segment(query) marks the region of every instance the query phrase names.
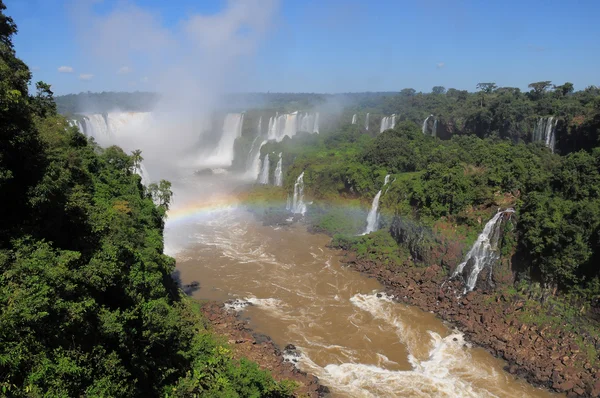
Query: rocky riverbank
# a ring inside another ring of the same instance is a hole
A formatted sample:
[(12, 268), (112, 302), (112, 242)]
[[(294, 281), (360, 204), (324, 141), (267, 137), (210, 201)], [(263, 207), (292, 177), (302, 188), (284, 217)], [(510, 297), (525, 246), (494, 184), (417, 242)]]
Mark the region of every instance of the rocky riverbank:
[[(600, 369), (588, 351), (581, 346), (582, 336), (572, 332), (521, 321), (520, 312), (524, 311), (525, 300), (518, 296), (489, 291), (472, 291), (462, 297), (463, 285), (458, 280), (447, 281), (446, 272), (437, 265), (426, 267), (398, 267), (391, 269), (375, 262), (360, 260), (351, 252), (346, 254), (345, 263), (356, 270), (378, 279), (397, 300), (435, 313), (444, 320), (454, 324), (470, 341), (483, 347), (492, 354), (507, 361), (506, 370), (534, 384), (561, 393), (566, 393), (567, 397), (600, 397)], [(600, 349), (600, 339), (585, 335), (586, 344), (592, 343), (596, 350)]]
[[(279, 381), (286, 379), (294, 381), (299, 385), (296, 391), (297, 396), (314, 398), (325, 396), (329, 392), (327, 388), (319, 384), (317, 377), (298, 370), (292, 363), (284, 360), (283, 353), (272, 341), (268, 336), (256, 334), (250, 329), (246, 321), (240, 319), (234, 314), (226, 310), (222, 303), (208, 302), (202, 306), (202, 311), (215, 333), (226, 338), (236, 359), (246, 358), (255, 362), (263, 369), (270, 371), (274, 378)], [(289, 346), (285, 348), (286, 354), (294, 355), (295, 347)]]

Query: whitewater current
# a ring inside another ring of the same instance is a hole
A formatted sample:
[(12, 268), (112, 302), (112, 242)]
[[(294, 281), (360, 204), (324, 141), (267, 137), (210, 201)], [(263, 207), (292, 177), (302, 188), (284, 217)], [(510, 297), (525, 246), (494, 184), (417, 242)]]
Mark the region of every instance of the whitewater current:
[(265, 226), (239, 207), (229, 192), (223, 177), (190, 178), (174, 183), (175, 197), (165, 228), (166, 253), (176, 257), (179, 276), (183, 284), (198, 280), (200, 288), (192, 293), (195, 298), (228, 301), (228, 308), (249, 317), (251, 326), (256, 332), (268, 335), (281, 347), (291, 343), (302, 353), (295, 366), (319, 377), (321, 383), (329, 387), (333, 397), (546, 397), (552, 394), (534, 388), (503, 371), (505, 363), (492, 357), (482, 349), (471, 347), (461, 333), (447, 326), (432, 314), (398, 303), (384, 293), (378, 282), (340, 265), (339, 253), (325, 247), (329, 240), (326, 236), (308, 233), (302, 224), (284, 227)]

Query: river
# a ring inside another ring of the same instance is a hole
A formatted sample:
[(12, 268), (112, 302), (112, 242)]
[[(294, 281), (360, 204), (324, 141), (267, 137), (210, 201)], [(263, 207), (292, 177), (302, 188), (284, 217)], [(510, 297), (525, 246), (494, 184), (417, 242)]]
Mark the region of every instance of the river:
[(249, 213), (238, 207), (231, 189), (231, 177), (221, 175), (201, 178), (189, 178), (174, 184), (175, 198), (165, 230), (166, 252), (177, 258), (177, 268), (183, 283), (198, 281), (201, 287), (192, 294), (198, 299), (237, 300), (230, 307), (232, 311), (240, 311), (255, 331), (268, 335), (281, 347), (293, 343), (301, 353), (296, 365), (301, 369), (315, 375), (331, 389), (331, 397), (548, 397), (555, 395), (535, 388), (503, 371), (505, 363), (493, 357), (481, 348), (471, 347), (459, 332), (446, 325), (432, 314), (394, 301), (386, 295), (378, 282), (340, 265), (339, 252), (327, 248), (328, 236), (309, 234), (301, 224), (285, 227), (264, 226)]

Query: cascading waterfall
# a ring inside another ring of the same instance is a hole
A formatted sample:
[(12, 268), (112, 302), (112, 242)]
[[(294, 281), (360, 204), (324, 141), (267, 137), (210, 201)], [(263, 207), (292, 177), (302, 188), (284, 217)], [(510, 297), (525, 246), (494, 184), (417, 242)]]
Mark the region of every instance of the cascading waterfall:
[(429, 115), (424, 121), (422, 125), (422, 132), (423, 134), (427, 134), (428, 128), (428, 121), (435, 116), (431, 115)]
[(213, 163), (225, 166), (229, 166), (232, 164), (234, 155), (234, 143), (237, 138), (241, 137), (244, 115), (243, 113), (228, 113), (224, 120), (221, 137), (217, 146), (208, 157), (207, 163)]
[(300, 113), (296, 111), (292, 113), (279, 115), (278, 113), (269, 119), (268, 135), (268, 139), (280, 142), (285, 136), (292, 137), (296, 135), (299, 131), (311, 133), (319, 133), (319, 113)]
[(380, 189), (373, 200), (372, 205), (367, 217), (367, 225), (365, 231), (362, 235), (365, 235), (375, 231), (378, 229), (378, 222), (379, 220), (378, 209), (380, 197), (382, 193), (383, 187), (389, 183), (390, 175), (386, 175), (384, 181), (381, 191)]
[(289, 194), (287, 195), (286, 210), (291, 211), (292, 209), (292, 199), (290, 195)]
[(136, 169), (136, 173), (141, 177), (142, 183), (143, 185), (147, 186), (149, 185), (151, 181), (148, 172), (143, 163), (140, 163), (139, 167), (140, 168)]
[(435, 118), (432, 130), (432, 136), (435, 137), (437, 136), (437, 132), (438, 120), (436, 119)]
[(558, 121), (558, 119), (556, 119), (552, 116), (548, 117), (544, 117), (540, 118), (536, 124), (533, 134), (533, 142), (544, 142), (544, 144), (554, 152), (555, 144), (555, 132)]
[[(462, 274), (465, 285), (465, 292), (473, 290), (477, 281), (478, 276), (483, 269), (487, 267), (491, 267), (499, 258), (498, 245), (501, 233), (501, 228), (504, 214), (515, 213), (514, 209), (510, 208), (503, 211), (498, 211), (491, 220), (487, 222), (482, 233), (478, 236), (477, 240), (466, 255), (465, 261), (458, 265), (452, 276), (453, 278)], [(472, 267), (468, 275), (463, 275), (464, 268), (468, 265)]]
[(369, 123), (370, 113), (367, 113), (366, 116), (365, 124), (365, 128), (368, 132), (369, 128)]
[(260, 172), (260, 150), (268, 141), (264, 140), (258, 145), (257, 145), (261, 136), (257, 136), (253, 141), (250, 148), (247, 158), (246, 163), (246, 170), (247, 176), (255, 180), (257, 179)]
[(283, 184), (282, 164), (282, 153), (279, 153), (279, 159), (276, 167), (275, 174), (274, 179), (275, 177), (275, 185), (278, 186), (282, 186)]
[(357, 124), (357, 114), (355, 114), (352, 116), (352, 120), (351, 124)]
[(266, 154), (266, 155), (262, 161), (262, 165), (261, 170), (259, 176), (258, 183), (261, 184), (265, 185), (269, 184), (269, 166), (270, 168), (269, 154)]
[(262, 116), (260, 116), (259, 119), (257, 129), (257, 137), (262, 135)]
[[(84, 134), (95, 139), (97, 143), (103, 146), (107, 146), (120, 143), (119, 140), (120, 136), (130, 130), (139, 130), (150, 123), (153, 115), (149, 112), (111, 112), (104, 114), (89, 114), (81, 115), (81, 121), (75, 120), (72, 121), (80, 130)], [(150, 181), (149, 175), (143, 163), (134, 171), (142, 177), (142, 184), (147, 185)]]
[(393, 129), (395, 126), (395, 122), (396, 116), (397, 115), (393, 114), (391, 116), (382, 118), (380, 129), (380, 133), (381, 133), (389, 129)]
[(84, 134), (85, 134), (85, 132), (82, 124), (79, 120), (73, 119), (69, 119), (71, 120), (68, 120), (69, 125), (73, 127), (77, 127), (80, 132)]
[(303, 180), (304, 172), (302, 172), (297, 179), (294, 188), (294, 192), (292, 201), (291, 208), (292, 213), (304, 215), (307, 209), (306, 205), (304, 202), (304, 184)]

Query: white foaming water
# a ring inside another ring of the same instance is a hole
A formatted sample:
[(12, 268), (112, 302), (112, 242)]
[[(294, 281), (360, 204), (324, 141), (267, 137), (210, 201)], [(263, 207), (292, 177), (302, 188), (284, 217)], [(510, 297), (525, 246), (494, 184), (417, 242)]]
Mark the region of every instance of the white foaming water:
[(258, 182), (260, 184), (266, 185), (269, 184), (269, 174), (270, 170), (269, 169), (270, 167), (269, 154), (266, 154), (262, 162), (261, 170), (259, 175)]
[(462, 334), (458, 333), (451, 334), (443, 338), (438, 333), (430, 332), (429, 349), (419, 358), (413, 353), (417, 343), (411, 344), (412, 333), (393, 312), (396, 305), (387, 294), (357, 294), (350, 299), (353, 305), (369, 313), (376, 318), (397, 329), (398, 340), (407, 345), (412, 370), (392, 370), (382, 367), (395, 363), (384, 355), (378, 354), (380, 365), (356, 363), (329, 364), (322, 368), (303, 355), (300, 360), (305, 364), (326, 384), (353, 397), (390, 397), (394, 396), (427, 397), (496, 397), (494, 393), (473, 386), (470, 379), (494, 379), (499, 377), (493, 369), (479, 367), (472, 361)]
[(241, 137), (244, 115), (243, 113), (228, 113), (224, 119), (221, 137), (217, 146), (204, 162), (207, 164), (213, 164), (228, 167), (232, 164), (234, 156), (234, 143), (237, 138)]
[(510, 208), (504, 211), (498, 211), (494, 217), (486, 223), (483, 231), (478, 237), (476, 241), (467, 254), (465, 261), (458, 265), (452, 276), (454, 277), (462, 274), (464, 269), (467, 264), (471, 264), (472, 268), (465, 280), (465, 292), (473, 290), (476, 284), (478, 276), (484, 268), (491, 268), (494, 263), (498, 260), (500, 256), (498, 252), (498, 245), (501, 233), (500, 228), (502, 224), (502, 217), (504, 214), (515, 213), (514, 209)]
[(352, 124), (357, 124), (357, 114), (353, 114), (352, 119), (351, 125)]
[(274, 185), (278, 186), (282, 186), (283, 184), (282, 162), (282, 153), (279, 153), (279, 159), (276, 168), (274, 177), (275, 181)]
[(365, 128), (368, 132), (369, 128), (369, 121), (370, 113), (367, 113), (366, 116), (365, 124)]

